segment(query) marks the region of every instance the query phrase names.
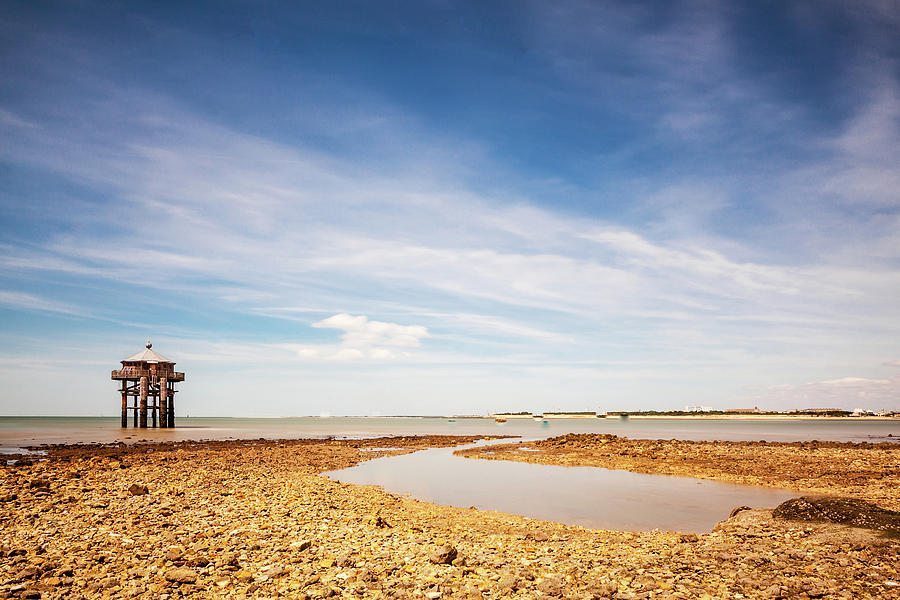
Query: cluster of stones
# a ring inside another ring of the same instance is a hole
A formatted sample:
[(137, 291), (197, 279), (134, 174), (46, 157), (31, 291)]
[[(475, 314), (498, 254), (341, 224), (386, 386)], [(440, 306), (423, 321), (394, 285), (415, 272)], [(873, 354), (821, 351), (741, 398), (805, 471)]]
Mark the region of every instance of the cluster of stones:
[(771, 510), (742, 510), (706, 535), (654, 531), (641, 533), (591, 530), (504, 514), (423, 503), (372, 487), (342, 484), (317, 475), (391, 452), (365, 452), (366, 447), (417, 448), (466, 442), (462, 439), (426, 438), (378, 440), (195, 443), (52, 449), (47, 461), (6, 466), (0, 488), (0, 598), (140, 598), (164, 600), (179, 598), (325, 598), (442, 599), (469, 598), (574, 599), (887, 598), (897, 594), (898, 543), (873, 532), (833, 524), (773, 519)]

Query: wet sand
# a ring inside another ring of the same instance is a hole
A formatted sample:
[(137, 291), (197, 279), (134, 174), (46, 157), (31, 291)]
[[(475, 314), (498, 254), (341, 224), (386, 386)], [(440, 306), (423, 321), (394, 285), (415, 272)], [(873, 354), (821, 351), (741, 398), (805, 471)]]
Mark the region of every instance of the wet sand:
[(743, 510), (705, 535), (658, 532), (635, 533), (586, 529), (499, 513), (439, 506), (405, 498), (373, 487), (339, 484), (317, 474), (385, 454), (365, 448), (422, 448), (469, 442), (472, 438), (431, 437), (360, 440), (250, 441), (52, 448), (48, 460), (4, 468), (0, 493), (0, 596), (23, 598), (330, 598), (614, 598), (620, 600), (655, 598), (890, 598), (898, 595), (897, 542), (874, 532), (829, 524), (774, 520), (770, 510)]

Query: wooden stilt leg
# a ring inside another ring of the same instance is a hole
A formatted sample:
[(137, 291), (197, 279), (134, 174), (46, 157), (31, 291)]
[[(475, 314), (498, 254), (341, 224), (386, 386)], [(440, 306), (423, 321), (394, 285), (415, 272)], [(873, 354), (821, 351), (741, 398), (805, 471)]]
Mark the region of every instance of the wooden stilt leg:
[(140, 380), (139, 418), (139, 428), (147, 428), (147, 411), (148, 389), (148, 378), (144, 375)]
[(120, 392), (121, 396), (121, 428), (127, 428), (128, 425), (127, 420), (127, 381), (122, 379)]
[(158, 403), (159, 392), (154, 392), (151, 396), (151, 405), (150, 409), (152, 425), (153, 429), (157, 427), (157, 416), (159, 401)]
[(159, 390), (160, 408), (160, 428), (168, 428), (168, 382), (166, 378), (161, 378)]

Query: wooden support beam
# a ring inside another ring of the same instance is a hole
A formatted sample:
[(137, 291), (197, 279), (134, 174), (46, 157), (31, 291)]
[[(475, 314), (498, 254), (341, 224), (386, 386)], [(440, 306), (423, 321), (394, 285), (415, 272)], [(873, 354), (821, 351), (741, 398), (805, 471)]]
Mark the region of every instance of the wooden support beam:
[(174, 399), (175, 397), (173, 393), (169, 398), (168, 407), (168, 428), (175, 428), (175, 416)]
[(150, 392), (150, 404), (149, 409), (152, 422), (152, 427), (156, 428), (158, 425), (159, 397), (159, 384), (150, 384), (149, 388)]
[(127, 428), (128, 425), (127, 420), (127, 398), (126, 383), (123, 379), (121, 389), (121, 428)]
[(168, 428), (168, 414), (167, 410), (168, 404), (168, 381), (164, 376), (160, 381), (160, 423), (160, 428)]
[(140, 380), (140, 392), (139, 415), (139, 428), (147, 428), (147, 410), (148, 388), (148, 378), (144, 375)]

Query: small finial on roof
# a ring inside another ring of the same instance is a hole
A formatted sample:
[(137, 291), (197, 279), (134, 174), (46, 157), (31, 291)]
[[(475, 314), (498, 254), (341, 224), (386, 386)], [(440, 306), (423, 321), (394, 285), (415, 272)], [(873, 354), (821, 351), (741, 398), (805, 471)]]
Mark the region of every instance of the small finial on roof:
[(149, 338), (146, 344), (146, 348), (149, 349), (152, 347), (152, 344)]

